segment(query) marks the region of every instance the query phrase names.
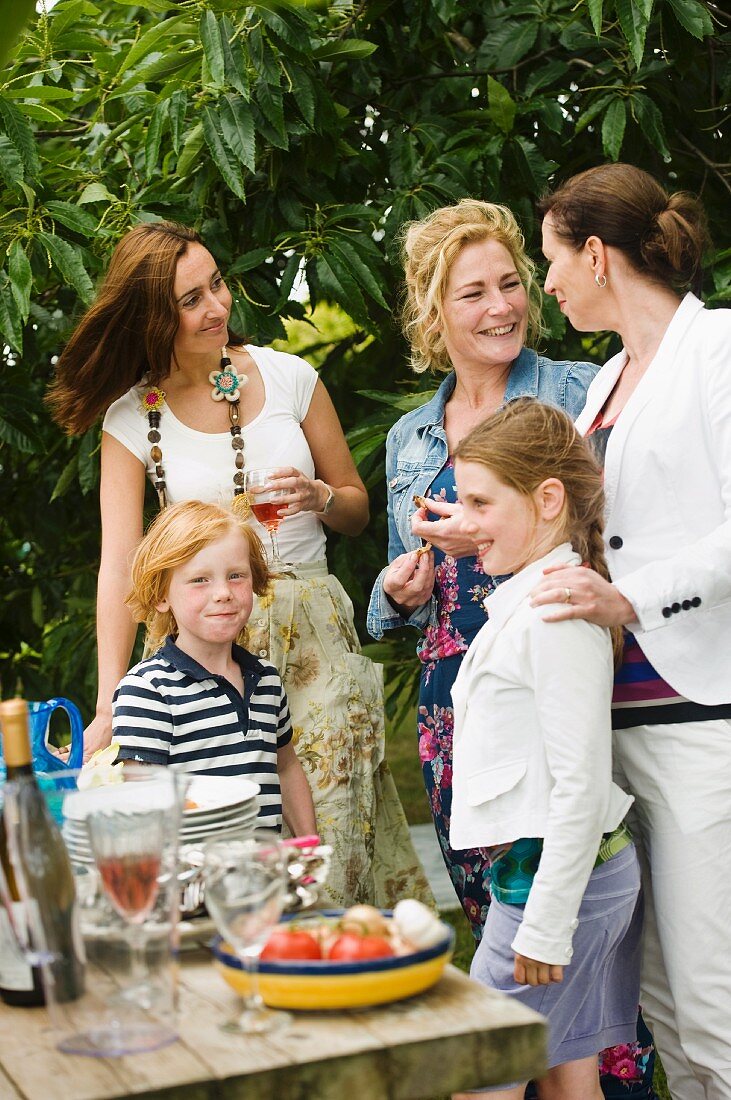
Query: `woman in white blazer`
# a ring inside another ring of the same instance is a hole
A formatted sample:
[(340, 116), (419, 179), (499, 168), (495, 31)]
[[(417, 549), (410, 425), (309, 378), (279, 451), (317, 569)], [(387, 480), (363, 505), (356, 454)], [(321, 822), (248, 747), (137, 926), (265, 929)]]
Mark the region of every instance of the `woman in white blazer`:
[(625, 657), (616, 679), (612, 706), (615, 762), (636, 799), (637, 817), (650, 871), (642, 1001), (665, 1066), (672, 1094), (682, 1100), (728, 1100), (731, 1096), (731, 544), (731, 310), (707, 310), (688, 288), (698, 288), (705, 237), (704, 215), (698, 202), (685, 194), (668, 195), (650, 175), (628, 165), (614, 163), (581, 173), (543, 201), (543, 249), (549, 264), (545, 287), (578, 331), (612, 330), (622, 337), (623, 349), (604, 366), (590, 387), (577, 428), (591, 440), (604, 463), (607, 517), (605, 535), (611, 584), (590, 569), (559, 564), (548, 569), (533, 594), (534, 605), (566, 602), (546, 615), (549, 621), (576, 618), (625, 629)]

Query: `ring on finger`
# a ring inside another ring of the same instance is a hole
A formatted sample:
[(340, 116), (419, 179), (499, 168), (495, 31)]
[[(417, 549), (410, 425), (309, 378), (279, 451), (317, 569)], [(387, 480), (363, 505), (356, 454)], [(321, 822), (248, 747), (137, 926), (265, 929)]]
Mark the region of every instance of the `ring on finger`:
[(571, 603), (572, 591), (570, 587), (565, 587), (564, 590), (565, 595), (564, 602)]

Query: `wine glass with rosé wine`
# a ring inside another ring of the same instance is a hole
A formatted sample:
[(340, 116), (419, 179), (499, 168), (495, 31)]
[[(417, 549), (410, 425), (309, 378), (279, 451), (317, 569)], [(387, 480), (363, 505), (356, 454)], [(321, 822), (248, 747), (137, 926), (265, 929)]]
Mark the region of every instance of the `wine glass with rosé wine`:
[(125, 923), (130, 953), (131, 986), (123, 995), (143, 1005), (149, 992), (147, 981), (145, 924), (156, 905), (162, 884), (168, 874), (163, 860), (171, 840), (171, 829), (178, 832), (182, 800), (178, 775), (167, 769), (124, 763), (124, 784), (110, 786), (104, 792), (106, 798), (85, 820), (91, 850), (102, 887), (113, 908)]
[(270, 566), (274, 572), (287, 572), (289, 567), (280, 557), (277, 535), (278, 529), (283, 517), (279, 515), (279, 509), (283, 507), (281, 498), (286, 495), (286, 490), (273, 488), (270, 483), (278, 468), (250, 468), (244, 471), (244, 488), (252, 511), (257, 521), (265, 527), (270, 537), (272, 556)]

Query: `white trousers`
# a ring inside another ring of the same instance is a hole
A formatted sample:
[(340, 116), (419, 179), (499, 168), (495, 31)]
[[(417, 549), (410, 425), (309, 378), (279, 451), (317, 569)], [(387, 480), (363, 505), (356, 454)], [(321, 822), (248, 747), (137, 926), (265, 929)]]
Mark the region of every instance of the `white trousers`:
[(646, 914), (642, 985), (642, 1007), (660, 1053), (673, 1100), (731, 1100), (731, 720), (644, 726), (614, 732), (614, 751), (617, 780), (635, 795), (636, 825), (650, 872), (645, 883)]

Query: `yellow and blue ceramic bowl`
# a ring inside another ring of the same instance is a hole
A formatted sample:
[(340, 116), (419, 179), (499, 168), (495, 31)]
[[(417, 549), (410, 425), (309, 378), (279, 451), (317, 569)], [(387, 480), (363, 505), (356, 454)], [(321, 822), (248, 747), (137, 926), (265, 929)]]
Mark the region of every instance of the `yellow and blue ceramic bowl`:
[[(442, 921), (444, 937), (432, 947), (405, 955), (379, 959), (347, 962), (320, 960), (302, 960), (262, 961), (259, 966), (259, 991), (266, 1004), (274, 1008), (309, 1010), (339, 1009), (374, 1006), (408, 998), (426, 990), (438, 981), (451, 958), (454, 945), (454, 930)], [(250, 989), (250, 979), (229, 945), (218, 935), (212, 945), (216, 966), (233, 989), (244, 996)], [(345, 910), (329, 910), (311, 914), (311, 919), (342, 917)], [(306, 919), (298, 917), (298, 925), (306, 929)], [(383, 911), (389, 917), (391, 911)]]

